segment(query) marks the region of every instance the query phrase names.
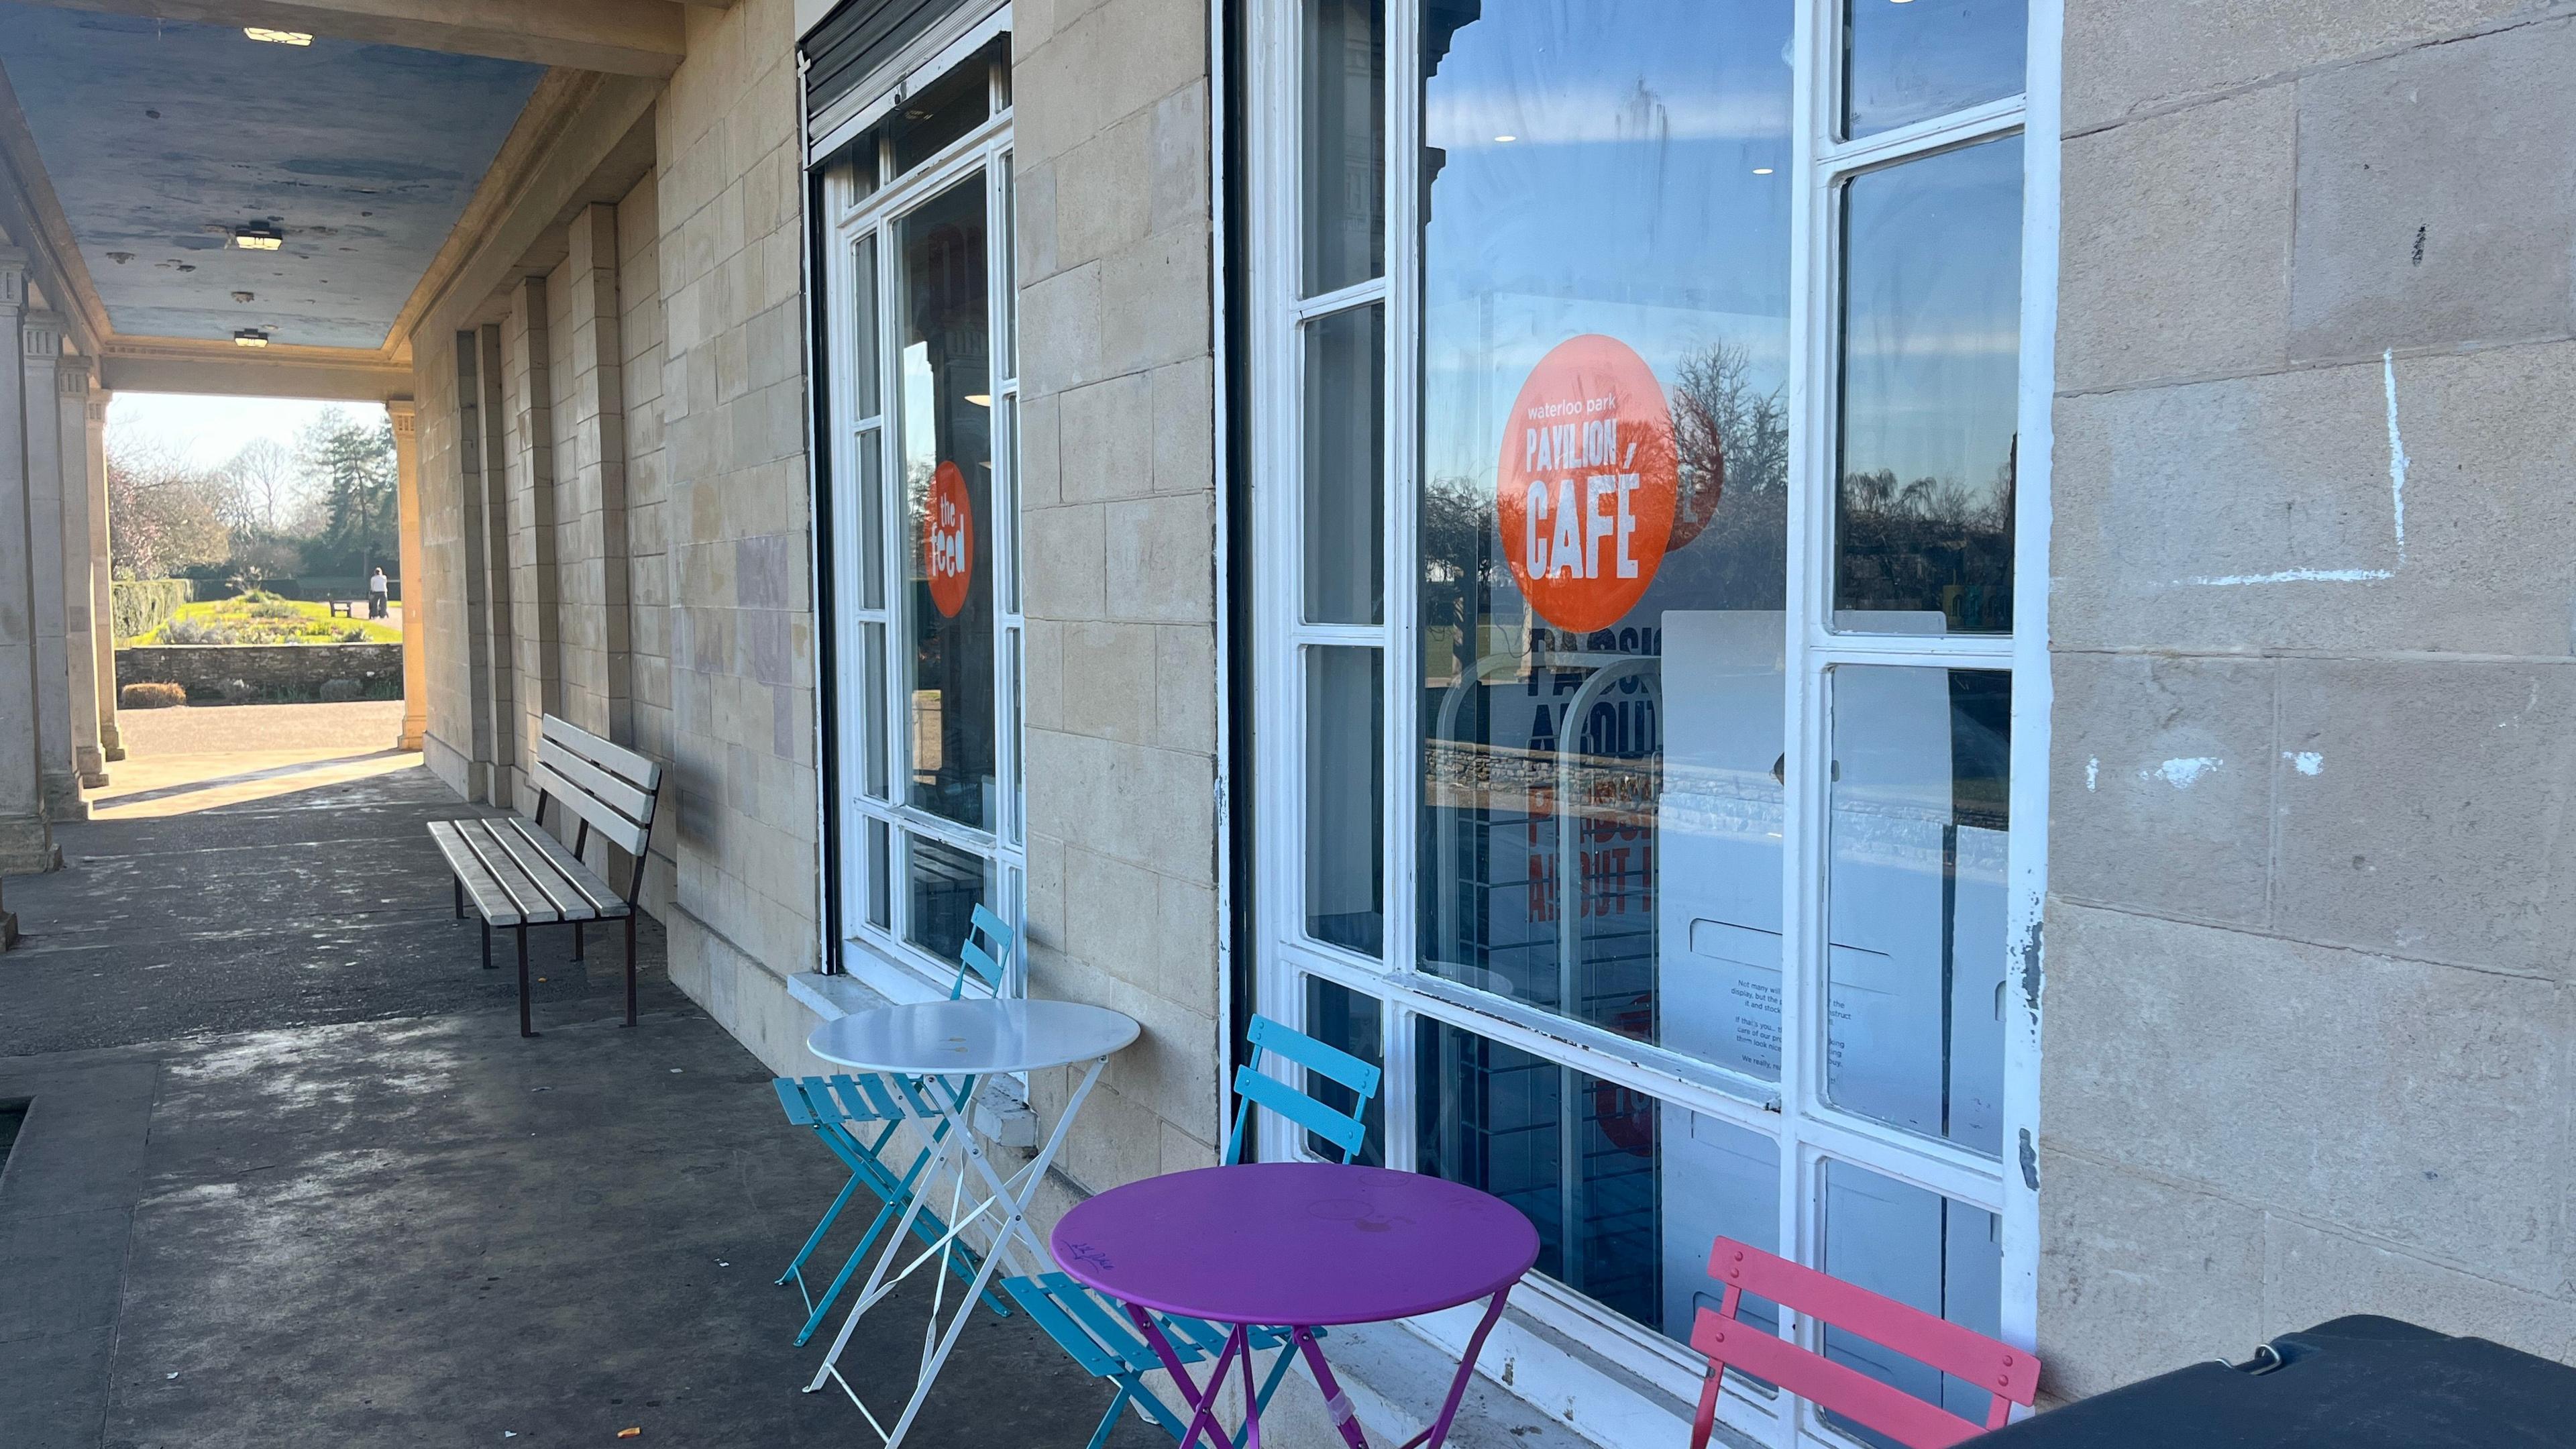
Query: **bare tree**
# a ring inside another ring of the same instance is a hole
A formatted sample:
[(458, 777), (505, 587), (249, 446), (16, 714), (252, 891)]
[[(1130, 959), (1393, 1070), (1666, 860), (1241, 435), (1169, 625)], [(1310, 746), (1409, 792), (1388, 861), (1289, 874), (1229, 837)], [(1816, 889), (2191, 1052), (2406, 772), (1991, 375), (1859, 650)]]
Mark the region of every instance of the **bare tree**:
[(257, 438), (242, 447), (223, 468), (239, 491), (254, 526), (270, 534), (279, 533), (281, 513), (290, 525), (294, 522), (301, 470), (294, 452), (274, 438)]
[(213, 470), (196, 467), (165, 443), (111, 445), (108, 460), (108, 502), (111, 521), (112, 565), (119, 578), (158, 578), (184, 567), (224, 562), (230, 554), (230, 535), (222, 512), (233, 497), (229, 482)]

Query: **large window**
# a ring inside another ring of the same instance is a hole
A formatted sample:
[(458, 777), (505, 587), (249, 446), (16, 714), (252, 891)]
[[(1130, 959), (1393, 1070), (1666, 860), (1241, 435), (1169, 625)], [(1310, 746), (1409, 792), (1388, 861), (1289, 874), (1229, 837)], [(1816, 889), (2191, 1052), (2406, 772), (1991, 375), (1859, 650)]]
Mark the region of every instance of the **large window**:
[(829, 308), (827, 371), (833, 383), (831, 512), (841, 921), (845, 938), (868, 949), (842, 954), (898, 999), (946, 989), (976, 905), (1017, 920), (1024, 872), (1018, 742), (1021, 645), (1014, 437), (1018, 392), (1012, 322), (1008, 61), (998, 46), (913, 94), (894, 115), (860, 137), (826, 173), (833, 214), (822, 281)]
[[(1264, 0), (1256, 6), (1250, 288), (1260, 848), (1258, 985), (1262, 1007), (1389, 1068), (1371, 1156), (1498, 1193), (1539, 1226), (1545, 1284), (1526, 1303), (1681, 1398), (1702, 1370), (1685, 1348), (1714, 1236), (1741, 1236), (1979, 1330), (2029, 1341), (2037, 1019), (2012, 962), (2037, 913), (2046, 688), (2041, 548), (2047, 358), (2025, 348), (2025, 237), (2052, 173), (2028, 154), (2024, 0)], [(1754, 1306), (1757, 1318), (1911, 1391), (1984, 1410), (1977, 1392)], [(1847, 1428), (1739, 1384), (1724, 1409), (1736, 1427), (1779, 1444), (1847, 1440)]]

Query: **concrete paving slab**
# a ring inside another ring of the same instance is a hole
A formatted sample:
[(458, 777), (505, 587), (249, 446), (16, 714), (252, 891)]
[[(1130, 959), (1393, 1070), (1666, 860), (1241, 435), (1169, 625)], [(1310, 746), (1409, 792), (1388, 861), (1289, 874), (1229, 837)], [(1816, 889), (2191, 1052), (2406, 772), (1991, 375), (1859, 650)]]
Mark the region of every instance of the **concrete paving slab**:
[[(599, 927), (578, 964), (560, 928), (533, 941), (540, 1038), (518, 1038), (509, 950), (482, 971), (476, 923), (456, 920), (425, 821), (475, 812), (414, 764), (196, 808), (202, 794), (174, 776), (146, 816), (65, 826), (66, 870), (7, 882), (30, 941), (0, 959), (0, 1097), (31, 1103), (0, 1177), (0, 1443), (12, 1449), (332, 1449), (383, 1444), (538, 1446), (608, 1443), (633, 1426), (642, 1445), (785, 1446), (862, 1443), (869, 1430), (838, 1391), (801, 1394), (824, 1345), (792, 1346), (803, 1312), (795, 1291), (772, 1282), (845, 1175), (811, 1135), (784, 1122), (761, 1064), (667, 983), (659, 926), (643, 928), (644, 1016), (625, 1030), (619, 950)], [(978, 1312), (910, 1441), (919, 1445), (1082, 1445), (1108, 1398), (1025, 1319)], [(843, 1362), (881, 1411), (898, 1407), (917, 1361), (933, 1278), (924, 1271), (865, 1322)], [(1124, 1449), (1168, 1441), (1132, 1419), (1112, 1437)], [(868, 1216), (859, 1211), (823, 1252), (835, 1264)], [(197, 778), (245, 774), (219, 756)]]

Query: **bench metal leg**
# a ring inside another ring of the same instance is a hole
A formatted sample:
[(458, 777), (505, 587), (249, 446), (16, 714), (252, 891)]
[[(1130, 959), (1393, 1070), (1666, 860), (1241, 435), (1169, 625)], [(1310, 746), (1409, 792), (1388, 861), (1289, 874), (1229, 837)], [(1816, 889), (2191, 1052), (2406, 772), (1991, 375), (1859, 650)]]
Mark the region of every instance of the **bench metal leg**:
[(585, 923), (576, 921), (572, 925), (573, 940), (572, 959), (578, 961), (584, 959)]
[(464, 913), (463, 907), (464, 903), (461, 882), (461, 878), (452, 879), (452, 884), (454, 900), (454, 917), (461, 919)]
[(495, 969), (491, 948), (491, 926), (488, 920), (481, 922), (482, 946), (482, 967), (487, 970)]
[(520, 1033), (523, 1038), (537, 1036), (531, 1027), (530, 1008), (530, 991), (527, 948), (527, 927), (523, 924), (515, 928), (517, 937), (519, 1003), (520, 1015)]
[(637, 1019), (637, 978), (636, 955), (637, 928), (635, 916), (631, 911), (624, 920), (625, 950), (626, 1026), (633, 1027)]

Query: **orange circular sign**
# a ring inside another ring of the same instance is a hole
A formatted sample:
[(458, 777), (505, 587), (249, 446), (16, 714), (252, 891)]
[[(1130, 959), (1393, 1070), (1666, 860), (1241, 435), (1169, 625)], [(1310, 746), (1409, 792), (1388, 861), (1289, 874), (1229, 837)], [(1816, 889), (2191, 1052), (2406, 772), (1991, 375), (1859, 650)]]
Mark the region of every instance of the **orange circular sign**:
[(964, 607), (973, 570), (974, 538), (971, 505), (962, 475), (955, 463), (942, 460), (935, 469), (927, 497), (924, 536), (925, 568), (931, 600), (943, 616), (954, 617)]
[(1674, 521), (1679, 481), (1672, 422), (1662, 387), (1645, 361), (1629, 346), (1605, 335), (1587, 334), (1560, 343), (1543, 358), (1520, 387), (1502, 442), (1497, 487), (1498, 522), (1504, 553), (1515, 582), (1538, 616), (1560, 628), (1584, 633), (1607, 627), (1626, 615), (1644, 594), (1664, 559)]

